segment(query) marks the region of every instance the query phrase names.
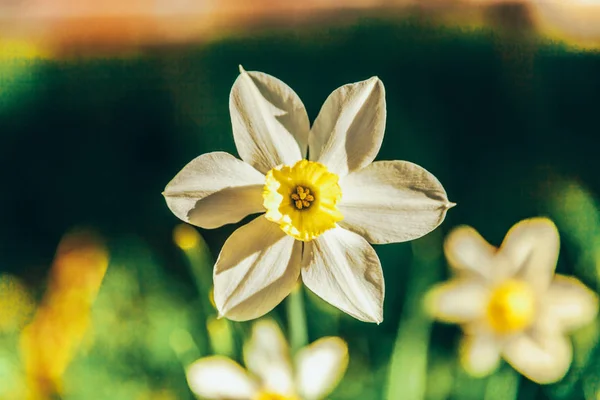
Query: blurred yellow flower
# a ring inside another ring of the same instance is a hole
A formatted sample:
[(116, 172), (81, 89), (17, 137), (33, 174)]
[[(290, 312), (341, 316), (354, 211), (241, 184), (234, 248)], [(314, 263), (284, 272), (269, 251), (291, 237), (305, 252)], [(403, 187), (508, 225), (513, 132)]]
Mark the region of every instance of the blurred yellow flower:
[(17, 277), (3, 273), (0, 277), (0, 333), (5, 332), (13, 332), (18, 330), (23, 327), (33, 314), (35, 308), (35, 304), (31, 294), (27, 288)]
[(192, 249), (198, 246), (201, 242), (201, 238), (199, 233), (192, 227), (188, 225), (184, 224), (180, 224), (176, 226), (173, 232), (173, 239), (176, 245), (184, 251)]
[(89, 325), (90, 308), (96, 296), (108, 265), (108, 253), (102, 242), (92, 234), (82, 232), (70, 234), (64, 237), (59, 245), (50, 273), (47, 291), (32, 321), (21, 333), (21, 352), (28, 381), (28, 399), (46, 399), (62, 391), (62, 376), (72, 359)]
[(194, 225), (209, 229), (236, 222), (250, 214), (265, 213), (234, 232), (224, 245), (214, 269), (215, 302), (220, 315), (239, 321), (258, 318), (271, 310), (289, 294), (301, 275), (305, 285), (321, 298), (359, 320), (380, 323), (383, 318), (384, 281), (379, 258), (369, 243), (377, 244), (407, 241), (423, 236), (438, 226), (451, 206), (444, 189), (437, 179), (423, 168), (406, 161), (389, 161), (373, 162), (382, 144), (386, 119), (385, 89), (378, 77), (340, 87), (328, 97), (311, 129), (304, 105), (293, 90), (275, 77), (259, 72), (247, 72), (240, 66), (240, 74), (230, 92), (230, 110), (234, 140), (242, 161), (227, 153), (215, 152), (199, 156), (184, 167), (165, 188), (164, 195), (168, 206), (177, 217)]
[(314, 400), (324, 398), (335, 388), (343, 376), (348, 364), (348, 351), (346, 343), (340, 337), (328, 337), (320, 339), (300, 350), (292, 363), (288, 344), (276, 323), (269, 320), (262, 320), (254, 324), (251, 337), (244, 347), (244, 360), (249, 371), (244, 370), (240, 365), (226, 357), (214, 356), (201, 358), (187, 368), (187, 379), (191, 389), (198, 396), (209, 399), (269, 400)]
[(545, 218), (534, 218), (519, 222), (511, 228), (499, 249), (488, 244), (472, 227), (458, 227), (448, 235), (445, 244), (446, 257), (455, 274), (454, 278), (433, 288), (426, 297), (427, 307), (433, 316), (443, 321), (461, 324), (465, 333), (460, 350), (462, 363), (466, 370), (476, 376), (486, 375), (494, 370), (502, 357), (517, 370), (530, 379), (539, 383), (549, 383), (561, 379), (569, 368), (572, 358), (572, 346), (565, 333), (593, 320), (598, 313), (598, 296), (575, 278), (554, 274), (559, 250), (559, 234), (553, 222)]
[(27, 59), (46, 58), (48, 57), (48, 53), (40, 47), (28, 41), (22, 40), (16, 40), (0, 39), (0, 61), (11, 61), (17, 59)]

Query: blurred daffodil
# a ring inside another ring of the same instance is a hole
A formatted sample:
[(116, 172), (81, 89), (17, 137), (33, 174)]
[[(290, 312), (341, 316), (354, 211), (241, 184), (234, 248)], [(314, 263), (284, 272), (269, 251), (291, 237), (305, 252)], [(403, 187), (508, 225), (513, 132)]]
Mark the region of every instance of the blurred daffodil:
[(472, 374), (482, 376), (494, 371), (502, 357), (517, 370), (530, 379), (539, 383), (549, 383), (561, 379), (569, 368), (572, 358), (572, 346), (565, 333), (594, 319), (598, 310), (598, 296), (575, 278), (554, 274), (559, 251), (559, 236), (555, 225), (547, 218), (534, 218), (519, 222), (511, 228), (499, 249), (488, 244), (472, 227), (459, 227), (449, 234), (445, 243), (445, 252), (449, 263), (455, 273), (455, 278), (432, 289), (427, 298), (427, 305), (434, 316), (443, 321), (462, 324), (465, 334), (461, 347), (461, 360), (466, 370)]
[(62, 391), (62, 377), (76, 353), (90, 322), (90, 310), (101, 284), (108, 265), (108, 252), (102, 240), (92, 233), (81, 232), (65, 235), (59, 246), (50, 273), (48, 287), (41, 304), (31, 322), (21, 333), (21, 352), (29, 384), (26, 398), (34, 400), (50, 398)]
[(228, 153), (216, 152), (200, 155), (183, 168), (166, 187), (164, 193), (168, 206), (177, 217), (196, 226), (214, 228), (239, 221), (249, 214), (265, 213), (234, 232), (224, 245), (214, 269), (215, 302), (220, 314), (234, 320), (247, 320), (260, 317), (271, 310), (289, 294), (300, 276), (308, 288), (329, 303), (358, 319), (371, 322), (381, 322), (384, 284), (380, 262), (370, 243), (402, 242), (420, 237), (439, 225), (451, 205), (440, 182), (423, 168), (406, 161), (373, 161), (381, 146), (384, 134), (386, 111), (384, 87), (377, 77), (340, 87), (328, 97), (311, 129), (305, 108), (297, 94), (280, 80), (261, 72), (247, 72), (240, 68), (240, 75), (234, 84), (230, 96), (230, 110), (235, 144), (243, 162)]
[(0, 319), (0, 334), (7, 332), (13, 332), (19, 330), (26, 324), (33, 314), (35, 307), (35, 303), (32, 295), (28, 289), (19, 278), (3, 273), (0, 277), (0, 312), (2, 316)]
[(338, 337), (328, 337), (319, 339), (298, 352), (293, 363), (290, 358), (289, 347), (281, 331), (273, 321), (263, 320), (254, 324), (251, 337), (244, 347), (244, 355), (245, 363), (249, 371), (244, 370), (240, 365), (226, 357), (214, 356), (199, 359), (188, 368), (187, 377), (191, 390), (200, 397), (209, 399), (256, 400), (305, 400), (322, 399), (334, 389), (344, 375), (348, 362), (348, 351), (346, 343)]

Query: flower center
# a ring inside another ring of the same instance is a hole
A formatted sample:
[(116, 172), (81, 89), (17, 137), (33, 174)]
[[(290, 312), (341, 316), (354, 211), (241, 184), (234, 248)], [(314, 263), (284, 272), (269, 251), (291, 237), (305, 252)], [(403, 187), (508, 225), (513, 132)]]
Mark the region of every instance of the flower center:
[(487, 319), (493, 329), (499, 333), (509, 333), (521, 330), (529, 326), (534, 317), (535, 311), (535, 299), (533, 291), (525, 282), (510, 280), (500, 285), (493, 290), (487, 308)]
[(298, 399), (294, 396), (287, 396), (277, 393), (268, 391), (264, 391), (262, 390), (255, 394), (255, 395), (252, 400), (295, 400)]
[(342, 220), (343, 216), (336, 206), (342, 195), (341, 189), (338, 183), (339, 178), (336, 174), (332, 173), (322, 164), (302, 159), (292, 166), (281, 166), (274, 168), (267, 173), (263, 194), (263, 204), (266, 209), (266, 218), (273, 222), (278, 223), (284, 232), (298, 240), (309, 241), (314, 239), (329, 229), (334, 228), (337, 222)]
[(314, 196), (310, 194), (310, 189), (306, 187), (301, 186), (297, 186), (294, 194), (293, 192), (290, 196), (293, 201), (295, 207), (299, 210), (305, 209), (309, 207), (314, 200)]

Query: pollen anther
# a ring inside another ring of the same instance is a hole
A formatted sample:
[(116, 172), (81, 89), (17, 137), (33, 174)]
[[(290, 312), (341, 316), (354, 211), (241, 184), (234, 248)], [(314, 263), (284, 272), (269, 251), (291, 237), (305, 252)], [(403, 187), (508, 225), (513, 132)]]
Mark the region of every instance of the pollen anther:
[(296, 186), (296, 192), (291, 194), (290, 196), (295, 207), (299, 210), (305, 209), (311, 206), (311, 205), (314, 200), (314, 196), (310, 194), (310, 189), (302, 186)]

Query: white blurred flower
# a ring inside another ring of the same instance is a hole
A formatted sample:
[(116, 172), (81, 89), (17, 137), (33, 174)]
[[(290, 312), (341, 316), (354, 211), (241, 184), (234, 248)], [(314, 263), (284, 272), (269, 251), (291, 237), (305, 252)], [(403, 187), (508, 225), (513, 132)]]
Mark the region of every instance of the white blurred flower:
[(405, 161), (373, 161), (381, 146), (384, 134), (386, 110), (383, 84), (377, 77), (340, 87), (329, 96), (311, 128), (304, 106), (294, 91), (278, 79), (260, 72), (246, 72), (240, 67), (240, 75), (234, 84), (230, 96), (230, 110), (235, 144), (243, 162), (225, 152), (214, 152), (199, 156), (184, 167), (167, 186), (164, 193), (168, 206), (177, 217), (198, 227), (213, 228), (239, 221), (249, 214), (264, 213), (232, 234), (223, 247), (214, 269), (214, 299), (220, 314), (234, 320), (247, 320), (260, 317), (271, 310), (288, 295), (300, 276), (308, 288), (329, 303), (360, 320), (381, 323), (384, 283), (380, 262), (370, 243), (400, 242), (417, 238), (436, 228), (443, 220), (450, 203), (442, 186), (434, 176), (419, 166)]
[(428, 308), (434, 317), (446, 322), (462, 324), (465, 335), (461, 344), (461, 361), (467, 371), (476, 376), (482, 376), (492, 372), (497, 366), (501, 357), (528, 378), (539, 383), (549, 383), (561, 379), (569, 368), (572, 358), (572, 346), (565, 334), (569, 331), (593, 320), (598, 312), (598, 296), (575, 278), (554, 274), (559, 251), (559, 236), (555, 225), (547, 218), (534, 218), (519, 222), (510, 229), (499, 249), (488, 244), (472, 227), (459, 227), (449, 234), (445, 243), (445, 254), (456, 276), (448, 282), (440, 284), (431, 290), (426, 298)]
[(193, 363), (187, 370), (187, 379), (192, 392), (200, 397), (209, 399), (250, 400), (311, 400), (322, 399), (334, 389), (344, 375), (348, 362), (348, 351), (346, 343), (338, 337), (328, 337), (320, 339), (300, 350), (292, 364), (288, 345), (277, 324), (271, 321), (262, 320), (254, 324), (251, 337), (244, 347), (244, 357), (248, 372), (230, 358), (218, 356), (202, 358)]

